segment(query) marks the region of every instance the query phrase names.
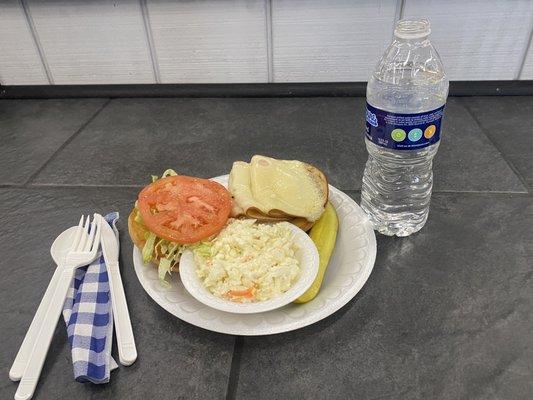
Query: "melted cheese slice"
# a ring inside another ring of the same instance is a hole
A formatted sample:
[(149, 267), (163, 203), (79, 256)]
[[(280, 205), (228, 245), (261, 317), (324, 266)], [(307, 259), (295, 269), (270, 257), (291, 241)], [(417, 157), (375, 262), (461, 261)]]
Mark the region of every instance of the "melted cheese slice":
[(244, 214), (250, 208), (256, 208), (266, 214), (275, 214), (279, 211), (290, 216), (302, 217), (310, 221), (316, 221), (324, 211), (325, 196), (314, 176), (308, 170), (305, 164), (299, 161), (277, 160), (272, 158), (255, 155), (249, 164), (241, 161), (234, 162), (229, 181), (229, 189), (235, 198), (234, 214)]
[(249, 169), (250, 165), (248, 163), (241, 161), (234, 162), (229, 176), (228, 189), (234, 198), (232, 215), (236, 216), (245, 214), (247, 209), (253, 207), (254, 201), (251, 191), (250, 174)]

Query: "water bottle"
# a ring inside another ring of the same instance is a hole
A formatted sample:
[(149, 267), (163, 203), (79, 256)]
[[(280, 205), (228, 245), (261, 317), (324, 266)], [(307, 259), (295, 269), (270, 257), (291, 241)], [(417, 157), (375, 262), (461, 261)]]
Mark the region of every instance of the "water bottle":
[(441, 132), (441, 123), (449, 85), (439, 55), (429, 40), (430, 28), (429, 21), (423, 19), (399, 21), (395, 27), (393, 40), (379, 62), (368, 83), (367, 92), (366, 127), (365, 141), (369, 157), (365, 168), (362, 186), (361, 207), (365, 210), (376, 230), (385, 235), (407, 236), (421, 229), (427, 220), (433, 181), (432, 161), (438, 149)]

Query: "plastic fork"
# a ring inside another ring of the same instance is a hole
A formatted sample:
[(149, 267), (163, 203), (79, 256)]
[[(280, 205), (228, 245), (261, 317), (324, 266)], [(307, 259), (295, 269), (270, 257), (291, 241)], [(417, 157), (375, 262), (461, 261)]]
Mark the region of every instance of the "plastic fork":
[(59, 276), (56, 288), (45, 315), (44, 322), (41, 327), (26, 368), (23, 375), (14, 398), (17, 400), (22, 400), (29, 399), (33, 396), (57, 323), (62, 311), (65, 299), (76, 269), (89, 263), (94, 260), (99, 246), (100, 240), (101, 219), (95, 215), (91, 224), (89, 215), (85, 220), (82, 215), (70, 250), (66, 257), (64, 264), (57, 267), (56, 272)]

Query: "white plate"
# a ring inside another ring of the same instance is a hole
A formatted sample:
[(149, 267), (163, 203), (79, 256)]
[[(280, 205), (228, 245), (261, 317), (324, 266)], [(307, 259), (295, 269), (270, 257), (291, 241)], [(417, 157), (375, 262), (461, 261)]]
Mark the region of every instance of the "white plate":
[(296, 226), (285, 222), (291, 231), (293, 240), (299, 249), (296, 253), (296, 257), (301, 267), (300, 275), (295, 283), (286, 292), (275, 298), (259, 302), (251, 303), (241, 303), (219, 298), (213, 294), (206, 288), (196, 272), (196, 267), (192, 251), (188, 250), (184, 252), (180, 260), (179, 272), (182, 283), (190, 294), (199, 301), (206, 305), (218, 310), (232, 313), (247, 314), (270, 311), (285, 306), (300, 297), (311, 285), (315, 279), (319, 268), (319, 257), (317, 249), (311, 238), (302, 230)]
[[(134, 245), (133, 256), (134, 267), (140, 282), (147, 293), (163, 308), (172, 314), (189, 323), (216, 332), (237, 335), (265, 335), (285, 332), (301, 328), (314, 323), (334, 313), (351, 300), (363, 286), (371, 273), (376, 258), (376, 241), (373, 229), (366, 216), (357, 203), (344, 193), (330, 185), (330, 200), (339, 215), (339, 230), (335, 249), (328, 267), (321, 290), (315, 299), (305, 304), (292, 304), (267, 312), (256, 314), (234, 314), (213, 309), (199, 302), (190, 295), (181, 283), (178, 273), (174, 273), (170, 286), (164, 286), (159, 281), (155, 266), (143, 264), (141, 253)], [(213, 179), (227, 186), (228, 175)]]

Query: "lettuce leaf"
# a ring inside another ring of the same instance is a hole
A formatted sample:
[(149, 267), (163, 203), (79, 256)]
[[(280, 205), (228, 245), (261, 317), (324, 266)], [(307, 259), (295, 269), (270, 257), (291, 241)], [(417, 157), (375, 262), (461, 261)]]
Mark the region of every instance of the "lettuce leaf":
[(158, 267), (158, 274), (160, 281), (165, 282), (163, 283), (168, 284), (166, 280), (166, 275), (171, 273), (171, 260), (170, 260), (166, 258), (161, 258)]
[(146, 263), (150, 262), (153, 258), (155, 241), (157, 237), (153, 232), (147, 231), (146, 236), (146, 241), (142, 251), (143, 262)]
[(151, 177), (152, 183), (160, 179), (170, 176), (174, 176), (179, 175), (172, 169), (169, 169), (165, 170), (160, 178), (156, 175), (151, 175)]
[(212, 254), (212, 243), (210, 242), (201, 242), (188, 246), (189, 249), (194, 250), (195, 254), (200, 256), (205, 259), (211, 258)]

